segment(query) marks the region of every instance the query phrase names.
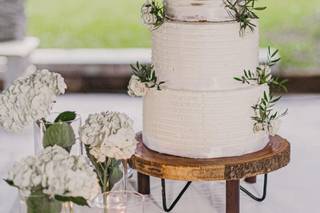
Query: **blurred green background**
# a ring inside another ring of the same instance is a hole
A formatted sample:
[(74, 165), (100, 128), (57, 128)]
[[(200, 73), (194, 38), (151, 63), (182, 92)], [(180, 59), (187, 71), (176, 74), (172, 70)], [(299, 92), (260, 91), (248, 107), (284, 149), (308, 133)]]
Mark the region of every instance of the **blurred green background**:
[[(150, 47), (151, 43), (150, 38), (150, 34), (144, 25), (141, 24), (140, 17), (140, 7), (145, 0), (71, 0), (64, 1), (59, 0), (27, 0), (27, 10), (29, 18), (29, 34), (41, 38), (41, 48), (121, 48)], [(265, 46), (270, 45), (280, 49), (282, 57), (282, 61), (281, 68), (301, 68), (306, 69), (320, 66), (320, 0), (260, 0), (259, 5), (267, 5), (267, 10), (260, 12), (260, 22), (261, 46)]]

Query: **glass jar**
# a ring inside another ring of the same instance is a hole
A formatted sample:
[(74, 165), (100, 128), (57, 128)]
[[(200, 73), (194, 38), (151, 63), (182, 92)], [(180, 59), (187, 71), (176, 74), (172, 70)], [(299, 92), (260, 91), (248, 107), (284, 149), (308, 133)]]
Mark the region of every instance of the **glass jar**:
[(57, 117), (60, 113), (52, 113), (48, 118), (44, 119), (37, 120), (34, 124), (34, 148), (35, 154), (39, 154), (43, 150), (45, 145), (56, 143), (61, 143), (69, 145), (71, 146), (65, 147), (72, 155), (83, 155), (83, 147), (79, 139), (79, 130), (81, 126), (81, 118), (79, 114), (76, 114), (75, 120), (64, 122), (60, 121), (56, 123), (54, 122)]
[(70, 202), (62, 202), (50, 197), (49, 196), (42, 193), (33, 192), (32, 194), (28, 196), (24, 196), (20, 194), (20, 205), (19, 212), (22, 213), (70, 213), (74, 213), (74, 207), (72, 203)]
[(106, 213), (144, 213), (144, 207), (145, 197), (137, 192), (131, 191), (113, 191), (105, 193), (99, 195), (92, 201), (90, 203), (91, 208), (87, 208), (87, 210), (83, 209), (82, 213), (83, 212)]

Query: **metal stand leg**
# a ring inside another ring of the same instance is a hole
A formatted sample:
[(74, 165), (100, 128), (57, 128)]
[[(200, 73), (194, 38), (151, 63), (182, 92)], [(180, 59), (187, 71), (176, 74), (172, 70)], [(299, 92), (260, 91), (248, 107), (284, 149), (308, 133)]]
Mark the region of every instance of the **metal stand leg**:
[(261, 198), (257, 197), (250, 192), (246, 189), (244, 187), (240, 186), (241, 191), (242, 191), (248, 195), (250, 197), (256, 201), (261, 202), (265, 200), (267, 192), (267, 182), (268, 174), (265, 174), (264, 177), (263, 193), (263, 194)]
[(173, 202), (170, 207), (167, 207), (166, 195), (166, 191), (165, 180), (163, 179), (161, 179), (162, 191), (162, 196), (163, 208), (165, 212), (170, 212), (176, 205), (186, 191), (188, 189), (192, 182), (191, 181), (187, 182), (187, 183), (177, 197)]

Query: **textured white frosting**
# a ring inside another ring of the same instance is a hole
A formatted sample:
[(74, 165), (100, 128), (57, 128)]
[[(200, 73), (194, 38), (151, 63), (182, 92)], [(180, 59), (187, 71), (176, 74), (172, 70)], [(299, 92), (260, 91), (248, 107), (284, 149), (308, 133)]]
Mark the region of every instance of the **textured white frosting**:
[(255, 70), (258, 64), (258, 49), (259, 37), (258, 26), (254, 32), (249, 31), (242, 36), (239, 35), (239, 23), (233, 21), (216, 23), (180, 22), (173, 22), (169, 21), (164, 23), (161, 27), (153, 32), (152, 60), (159, 79), (165, 81), (167, 87), (172, 89), (195, 90), (217, 90), (235, 88), (239, 87), (239, 83), (232, 78), (241, 75), (244, 69)]
[(257, 103), (264, 91), (269, 89), (265, 86), (251, 86), (249, 87), (235, 90), (217, 91), (197, 91), (199, 92), (172, 90), (168, 89), (160, 91), (150, 90), (144, 98), (143, 135), (145, 145), (151, 149), (159, 152), (179, 156), (197, 158), (208, 158), (232, 156), (236, 156), (260, 150), (268, 143), (268, 135), (264, 132), (257, 134), (253, 134), (253, 126), (254, 122), (251, 118), (254, 113), (251, 106)]
[(167, 17), (172, 20), (189, 21), (221, 21), (232, 20), (232, 18), (229, 14), (225, 4), (224, 0), (165, 0), (166, 14)]

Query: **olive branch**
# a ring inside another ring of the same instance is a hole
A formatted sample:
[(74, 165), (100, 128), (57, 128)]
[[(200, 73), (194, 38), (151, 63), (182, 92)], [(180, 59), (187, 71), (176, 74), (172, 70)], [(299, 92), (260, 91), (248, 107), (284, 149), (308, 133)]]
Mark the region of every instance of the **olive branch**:
[(288, 109), (281, 113), (278, 112), (273, 109), (277, 101), (278, 102), (281, 98), (281, 96), (277, 97), (274, 97), (271, 93), (267, 94), (267, 92), (264, 92), (263, 96), (256, 105), (252, 106), (252, 107), (255, 112), (255, 116), (251, 117), (255, 122), (254, 126), (261, 123), (265, 131), (265, 127), (266, 127), (270, 126), (272, 121), (280, 118), (284, 116), (288, 113)]
[[(287, 89), (286, 85), (287, 81), (286, 79), (282, 80), (278, 77), (272, 76), (271, 71), (271, 67), (275, 65), (276, 63), (280, 61), (280, 57), (278, 57), (279, 50), (271, 51), (271, 47), (268, 47), (268, 51), (267, 60), (263, 65), (264, 66), (257, 67), (255, 72), (248, 70), (244, 70), (242, 76), (238, 77), (234, 77), (234, 79), (243, 83), (244, 84), (248, 84), (255, 83), (259, 85), (267, 84), (269, 86), (276, 87), (281, 89), (287, 93)], [(278, 112), (273, 109), (275, 105), (281, 98), (281, 96), (275, 97), (270, 93), (268, 94), (264, 91), (263, 95), (260, 99), (256, 105), (252, 106), (255, 114), (252, 118), (255, 122), (253, 127), (257, 127), (261, 123), (261, 130), (265, 130), (271, 128), (271, 122), (280, 118), (287, 114), (288, 110), (286, 110), (282, 113)]]
[(141, 64), (138, 62), (136, 62), (136, 65), (130, 65), (130, 66), (132, 69), (132, 73), (137, 77), (138, 77), (141, 83), (145, 83), (145, 86), (148, 88), (152, 88), (156, 87), (158, 89), (156, 90), (161, 90), (160, 86), (166, 82), (164, 81), (162, 81), (158, 82), (158, 79), (155, 72), (154, 67), (152, 64)]
[(233, 17), (236, 21), (240, 23), (240, 32), (241, 36), (248, 28), (253, 32), (256, 26), (253, 22), (252, 20), (255, 19), (259, 19), (259, 18), (255, 12), (256, 11), (261, 11), (266, 9), (268, 7), (256, 7), (255, 4), (257, 0), (234, 0), (236, 1), (229, 0), (225, 0), (226, 6), (224, 6), (230, 10), (231, 11), (228, 11), (229, 15)]
[(260, 85), (265, 84), (266, 84), (272, 87), (278, 88), (286, 92), (287, 92), (287, 88), (286, 85), (288, 81), (287, 79), (280, 79), (280, 78), (276, 76), (272, 76), (271, 71), (270, 73), (270, 68), (282, 59), (278, 56), (279, 51), (277, 48), (273, 53), (269, 45), (268, 50), (267, 61), (264, 65), (264, 66), (257, 67), (255, 72), (253, 72), (249, 70), (245, 70), (243, 71), (243, 75), (239, 77), (234, 77), (234, 79), (243, 83), (244, 84), (250, 84), (253, 82), (255, 82)]

